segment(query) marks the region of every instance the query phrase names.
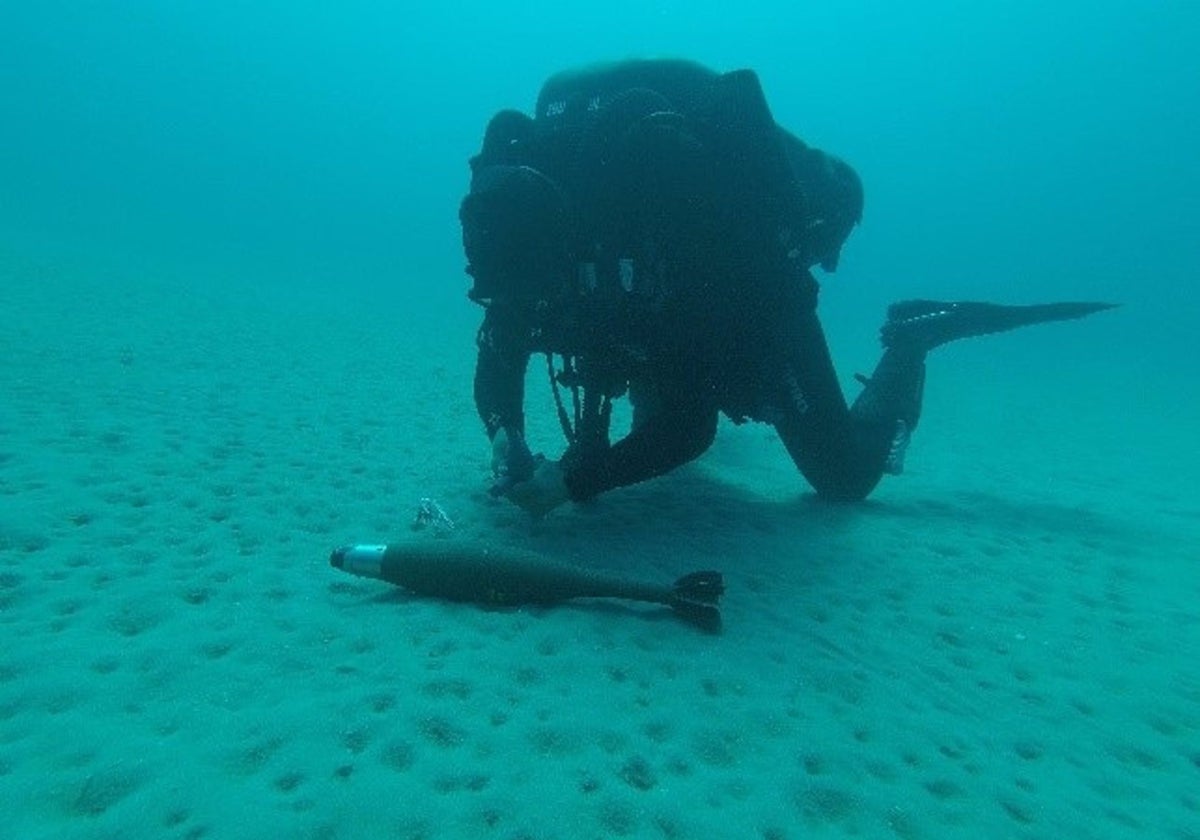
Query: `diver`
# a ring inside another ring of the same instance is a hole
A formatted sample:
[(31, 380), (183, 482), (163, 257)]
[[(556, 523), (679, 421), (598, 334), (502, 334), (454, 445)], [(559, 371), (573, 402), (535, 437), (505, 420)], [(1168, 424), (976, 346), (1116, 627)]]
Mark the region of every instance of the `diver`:
[[(532, 116), (506, 109), (489, 120), (480, 152), (470, 159), (471, 183), (459, 211), (472, 301), (484, 306), (474, 383), (475, 404), (493, 446), (494, 494), (504, 496), (534, 515), (666, 473), (702, 454), (712, 444), (720, 413), (739, 423), (751, 420), (773, 424), (793, 461), (820, 497), (843, 502), (864, 499), (885, 474), (901, 473), (907, 444), (920, 419), (927, 352), (950, 341), (1047, 321), (1084, 317), (1111, 304), (1061, 303), (1027, 306), (912, 300), (892, 305), (881, 331), (883, 355), (852, 406), (842, 394), (817, 314), (818, 284), (811, 270), (836, 271), (842, 246), (863, 215), (863, 185), (849, 164), (802, 141), (776, 124), (753, 70), (720, 73), (683, 60), (632, 60), (559, 73), (543, 84)], [(528, 362), (542, 353), (567, 446), (559, 461), (532, 454), (525, 440), (524, 391)], [(633, 410), (630, 432), (615, 442), (610, 437), (612, 402), (627, 394)]]

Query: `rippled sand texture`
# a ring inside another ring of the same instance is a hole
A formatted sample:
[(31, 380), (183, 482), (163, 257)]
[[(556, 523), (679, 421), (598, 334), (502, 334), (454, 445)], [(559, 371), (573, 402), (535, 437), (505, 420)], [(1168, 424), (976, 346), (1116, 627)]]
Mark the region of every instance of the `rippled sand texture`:
[[(8, 264), (0, 286), (0, 672), (0, 834), (11, 838), (174, 837), (467, 838), (1150, 837), (1195, 838), (1200, 820), (1200, 578), (1193, 549), (1200, 534), (1194, 396), (1154, 398), (1156, 383), (1126, 371), (1116, 383), (1087, 368), (1066, 381), (1023, 361), (1007, 369), (983, 347), (957, 350), (933, 361), (927, 414), (910, 456), (910, 471), (860, 507), (814, 503), (767, 429), (722, 427), (717, 447), (696, 467), (535, 524), (486, 497), (486, 451), (470, 404), (471, 324), (423, 327), (377, 301), (238, 297), (112, 277), (63, 276), (39, 266)], [(666, 580), (692, 569), (721, 568), (728, 578), (723, 636), (704, 636), (653, 607), (606, 603), (498, 612), (423, 600), (330, 570), (327, 552), (338, 543), (403, 538), (422, 495), (435, 495), (460, 523), (453, 538), (503, 540), (568, 560)], [(548, 401), (534, 433), (556, 446)], [(1144, 394), (1135, 404), (1110, 399), (1114, 390)]]

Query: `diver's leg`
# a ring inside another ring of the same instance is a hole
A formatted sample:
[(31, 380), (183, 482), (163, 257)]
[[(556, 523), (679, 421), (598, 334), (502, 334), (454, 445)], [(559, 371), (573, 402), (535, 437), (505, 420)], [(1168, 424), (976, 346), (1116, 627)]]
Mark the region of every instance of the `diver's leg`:
[(817, 381), (791, 370), (786, 377), (787, 388), (796, 395), (777, 408), (771, 420), (795, 464), (820, 496), (833, 501), (856, 501), (865, 498), (876, 486), (883, 474), (902, 472), (904, 451), (919, 417), (924, 378), (924, 356), (888, 350), (853, 407), (847, 410), (835, 378), (822, 377)]
[(820, 497), (837, 501), (855, 501), (866, 497), (880, 480), (896, 424), (883, 410), (878, 418), (847, 408), (819, 321), (814, 310), (806, 310), (796, 317), (786, 351), (781, 386), (773, 400), (769, 417), (795, 464)]
[(854, 405), (847, 411), (815, 312), (806, 310), (794, 321), (794, 334), (789, 338), (785, 382), (785, 392), (775, 424), (794, 461), (820, 496), (836, 500), (864, 499), (884, 473), (902, 473), (906, 447), (920, 419), (925, 378), (925, 358), (928, 351), (953, 340), (1009, 330), (1038, 323), (1079, 318), (1113, 307), (1106, 303), (1059, 303), (1028, 306), (1009, 306), (971, 302), (905, 301), (891, 307), (881, 333), (884, 353)]
[(925, 357), (928, 351), (952, 341), (1000, 332), (1041, 323), (1077, 319), (1111, 308), (1113, 304), (1098, 302), (1065, 302), (1017, 306), (968, 301), (944, 302), (925, 300), (910, 300), (891, 305), (880, 338), (886, 350), (850, 412), (862, 437), (875, 441), (890, 428), (891, 436), (883, 467), (884, 472), (894, 474), (902, 473), (905, 450), (919, 420), (925, 376)]
[(911, 346), (897, 345), (886, 349), (870, 378), (859, 378), (866, 385), (849, 411), (859, 439), (869, 448), (869, 459), (878, 466), (879, 472), (897, 475), (903, 471), (907, 446), (920, 418), (925, 380), (925, 350)]

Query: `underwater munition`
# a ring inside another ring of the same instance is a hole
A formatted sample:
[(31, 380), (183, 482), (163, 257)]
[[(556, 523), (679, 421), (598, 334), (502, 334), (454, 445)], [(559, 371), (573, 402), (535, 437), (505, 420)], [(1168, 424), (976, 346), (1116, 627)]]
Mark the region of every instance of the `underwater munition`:
[(503, 606), (550, 605), (576, 598), (613, 598), (664, 604), (682, 618), (712, 633), (720, 628), (718, 600), (725, 588), (720, 572), (704, 571), (685, 575), (671, 585), (643, 582), (553, 561), (516, 549), (482, 547), (464, 542), (441, 541), (433, 542), (414, 542), (385, 545), (355, 545), (333, 550), (330, 560), (332, 566), (355, 575), (382, 580), (402, 587), (416, 594), (453, 600)]

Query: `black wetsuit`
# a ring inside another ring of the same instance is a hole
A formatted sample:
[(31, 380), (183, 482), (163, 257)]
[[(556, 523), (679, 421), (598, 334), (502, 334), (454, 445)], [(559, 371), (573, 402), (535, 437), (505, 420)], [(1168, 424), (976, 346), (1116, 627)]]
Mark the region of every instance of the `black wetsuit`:
[[(566, 359), (559, 380), (584, 386), (582, 416), (601, 418), (577, 432), (562, 461), (569, 493), (576, 501), (662, 474), (704, 453), (713, 440), (719, 415), (773, 423), (795, 463), (820, 495), (836, 499), (861, 499), (874, 488), (897, 444), (917, 422), (924, 353), (889, 352), (853, 411), (844, 400), (816, 312), (819, 286), (808, 269), (817, 264), (833, 271), (842, 242), (861, 216), (861, 185), (848, 165), (807, 146), (774, 123), (752, 71), (720, 74), (684, 61), (632, 61), (557, 75), (544, 85), (533, 120), (509, 111), (492, 118), (481, 153), (472, 160), (473, 183), (461, 210), (473, 298), (487, 307), (479, 336), (474, 398), (490, 437), (500, 429), (524, 436), (524, 378), (531, 354), (554, 353)], [(635, 408), (631, 434), (610, 444), (606, 402), (629, 390)]]

